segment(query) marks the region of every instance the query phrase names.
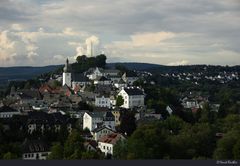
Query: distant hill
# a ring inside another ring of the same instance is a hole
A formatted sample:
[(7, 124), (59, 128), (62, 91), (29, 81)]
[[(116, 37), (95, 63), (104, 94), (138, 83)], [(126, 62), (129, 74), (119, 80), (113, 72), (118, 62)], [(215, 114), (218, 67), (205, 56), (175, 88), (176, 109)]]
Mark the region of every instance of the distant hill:
[(61, 66), (62, 65), (56, 65), (54, 66), (35, 67), (0, 67), (0, 83), (1, 85), (6, 84), (10, 81), (15, 80), (25, 80), (30, 79), (41, 74), (50, 72), (55, 70)]
[(125, 67), (131, 70), (142, 70), (147, 71), (153, 73), (172, 73), (187, 72), (191, 72), (189, 73), (196, 72), (201, 72), (206, 69), (207, 71), (212, 72), (222, 72), (226, 71), (230, 72), (240, 72), (240, 67), (239, 65), (235, 66), (231, 66), (207, 65), (193, 65), (175, 66), (167, 66), (155, 64), (143, 63), (111, 63), (107, 64), (107, 67), (112, 68), (114, 68), (116, 65), (120, 65)]
[[(214, 72), (225, 71), (233, 71), (240, 72), (240, 66), (234, 66), (230, 67), (222, 66), (197, 65), (177, 66), (167, 66), (155, 64), (143, 63), (137, 63), (132, 62), (128, 63), (109, 63), (105, 66), (108, 68), (113, 68), (117, 65), (121, 65), (131, 70), (142, 70), (147, 71), (153, 73), (162, 73), (189, 72), (201, 72), (206, 66), (208, 71)], [(8, 81), (15, 80), (26, 80), (40, 75), (41, 74), (51, 72), (64, 65), (54, 65), (56, 66), (35, 67), (0, 67), (0, 85), (3, 85), (8, 83)]]
[(139, 63), (131, 62), (127, 63), (127, 62), (125, 63), (108, 63), (107, 66), (109, 68), (113, 68), (117, 65), (120, 65), (125, 67), (129, 69), (130, 70), (148, 70), (156, 68), (167, 67), (165, 66), (156, 64), (144, 63)]

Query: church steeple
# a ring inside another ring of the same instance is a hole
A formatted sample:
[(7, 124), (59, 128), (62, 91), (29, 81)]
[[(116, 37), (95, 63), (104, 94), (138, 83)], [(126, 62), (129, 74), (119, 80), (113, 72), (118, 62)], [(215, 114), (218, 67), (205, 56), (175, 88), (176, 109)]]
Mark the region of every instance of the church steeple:
[(69, 61), (67, 57), (66, 61), (65, 66), (63, 70), (66, 74), (67, 73), (72, 72), (70, 70)]
[(71, 71), (71, 66), (69, 65), (69, 61), (67, 57), (65, 66), (63, 70), (63, 85), (62, 83), (63, 87), (65, 84), (69, 87), (73, 86), (70, 84), (72, 84)]

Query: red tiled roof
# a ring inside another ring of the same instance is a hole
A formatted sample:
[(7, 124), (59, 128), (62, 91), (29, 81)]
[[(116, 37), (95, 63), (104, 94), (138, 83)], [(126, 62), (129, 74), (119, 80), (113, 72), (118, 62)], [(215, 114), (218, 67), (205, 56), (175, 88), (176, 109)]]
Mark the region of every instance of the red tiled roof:
[(113, 133), (108, 135), (107, 135), (100, 138), (99, 141), (100, 142), (112, 144), (116, 144), (118, 140), (122, 139), (123, 138), (124, 138), (121, 134), (117, 133)]

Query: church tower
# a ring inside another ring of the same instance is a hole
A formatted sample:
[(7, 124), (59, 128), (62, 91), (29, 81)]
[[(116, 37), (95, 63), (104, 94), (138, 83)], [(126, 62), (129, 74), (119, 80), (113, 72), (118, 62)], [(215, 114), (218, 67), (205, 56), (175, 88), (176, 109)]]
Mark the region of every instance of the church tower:
[(63, 87), (65, 84), (69, 87), (71, 87), (71, 68), (70, 68), (68, 59), (67, 58), (65, 66), (63, 70), (63, 85), (62, 83)]

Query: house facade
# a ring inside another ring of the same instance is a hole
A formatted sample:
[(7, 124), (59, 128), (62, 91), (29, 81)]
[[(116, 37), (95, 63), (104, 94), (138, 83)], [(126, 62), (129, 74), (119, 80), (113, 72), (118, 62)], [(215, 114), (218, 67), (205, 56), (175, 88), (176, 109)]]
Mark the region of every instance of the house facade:
[(98, 143), (98, 147), (101, 151), (102, 152), (107, 156), (108, 154), (113, 155), (113, 151), (114, 147), (118, 141), (122, 141), (126, 139), (124, 136), (118, 133), (113, 133), (108, 135), (107, 135), (100, 138)]
[(118, 93), (118, 96), (122, 96), (124, 100), (124, 102), (122, 106), (121, 107), (129, 109), (129, 108), (138, 107), (143, 107), (144, 105), (144, 96), (145, 96), (143, 91), (139, 88), (135, 87), (129, 87), (125, 88), (121, 88), (123, 89)]
[(50, 150), (49, 146), (43, 142), (39, 140), (25, 140), (22, 146), (22, 151), (23, 151), (22, 155), (22, 159), (25, 160), (46, 160), (49, 154), (51, 153)]
[(103, 123), (103, 112), (85, 112), (83, 116), (83, 129), (87, 129), (86, 128), (90, 130), (91, 131), (96, 128), (97, 128), (97, 126), (101, 123)]
[(113, 130), (115, 130), (115, 120), (114, 115), (109, 111), (105, 111), (107, 112), (85, 112), (83, 116), (83, 129), (87, 129), (86, 128), (92, 131), (97, 128), (102, 126), (106, 126), (112, 129)]
[(103, 95), (101, 96), (96, 96), (95, 99), (95, 106), (100, 107), (104, 107), (111, 108), (111, 102), (110, 97), (108, 97)]
[(91, 134), (93, 135), (93, 139), (96, 141), (100, 140), (98, 139), (100, 138), (107, 135), (114, 133), (115, 133), (115, 131), (108, 127), (104, 126), (97, 128), (92, 131)]

